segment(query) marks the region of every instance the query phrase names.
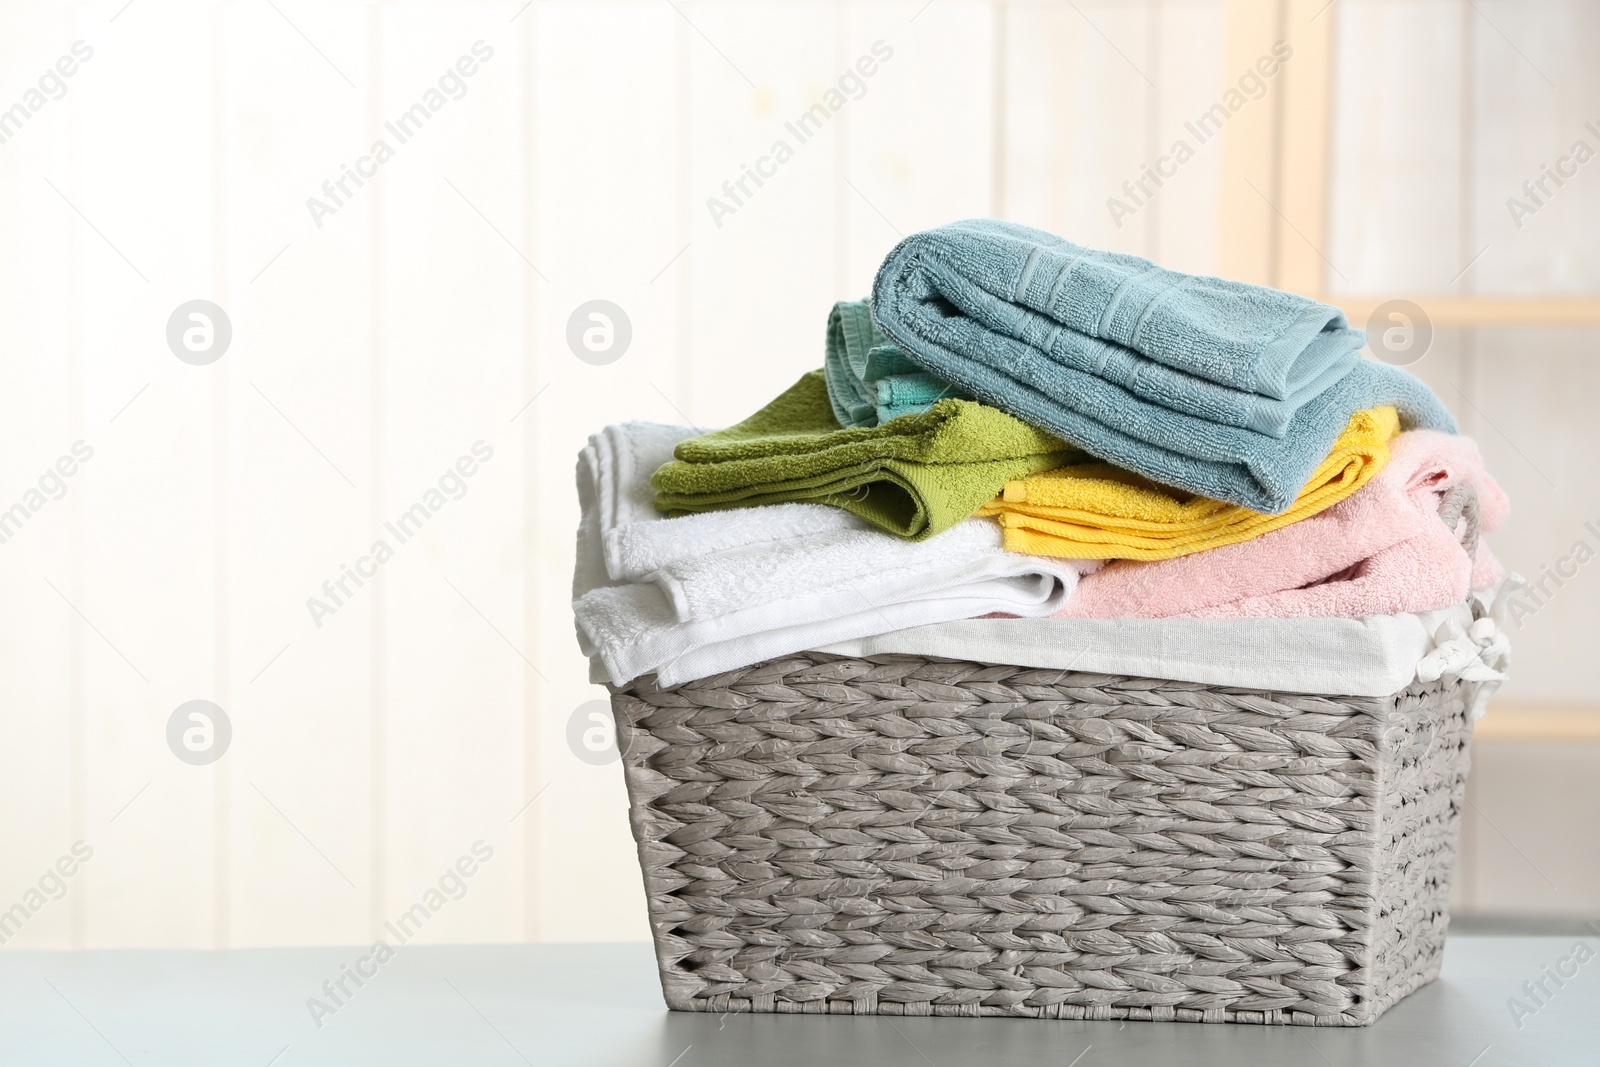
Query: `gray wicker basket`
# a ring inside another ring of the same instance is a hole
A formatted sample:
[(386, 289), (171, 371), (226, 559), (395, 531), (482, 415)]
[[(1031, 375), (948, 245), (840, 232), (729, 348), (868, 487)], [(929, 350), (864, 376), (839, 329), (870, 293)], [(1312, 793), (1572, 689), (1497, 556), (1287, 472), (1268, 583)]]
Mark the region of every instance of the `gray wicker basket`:
[(612, 696), (665, 999), (672, 1010), (938, 1015), (1362, 1025), (1438, 974), (1467, 763), (1474, 684), (1448, 677), (1383, 698), (1323, 697), (1216, 688), (1198, 684), (899, 656), (858, 659), (806, 652), (664, 690), (647, 676)]

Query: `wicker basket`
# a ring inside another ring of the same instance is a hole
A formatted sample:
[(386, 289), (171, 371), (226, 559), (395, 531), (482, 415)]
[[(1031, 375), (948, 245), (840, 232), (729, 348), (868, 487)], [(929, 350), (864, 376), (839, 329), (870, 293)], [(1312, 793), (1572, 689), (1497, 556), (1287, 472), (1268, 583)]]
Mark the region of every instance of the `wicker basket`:
[(804, 653), (663, 690), (646, 677), (612, 695), (665, 999), (672, 1010), (938, 1015), (1362, 1025), (1439, 973), (1476, 685), (1448, 677), (1383, 698), (1320, 697), (903, 656), (858, 659)]

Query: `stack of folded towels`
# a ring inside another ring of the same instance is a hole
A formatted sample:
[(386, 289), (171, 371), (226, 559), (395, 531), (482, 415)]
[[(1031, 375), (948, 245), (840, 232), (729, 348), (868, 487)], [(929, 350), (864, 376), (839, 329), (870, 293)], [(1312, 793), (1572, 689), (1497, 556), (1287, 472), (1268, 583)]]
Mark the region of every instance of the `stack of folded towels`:
[(1365, 338), (1337, 309), (1274, 289), (1164, 270), (1139, 257), (1091, 250), (1013, 223), (977, 219), (906, 238), (879, 267), (870, 301), (838, 303), (828, 317), (823, 370), (812, 371), (742, 423), (715, 432), (634, 422), (594, 434), (579, 458), (580, 527), (574, 596), (580, 643), (614, 685), (651, 673), (668, 686), (795, 652), (932, 624), (988, 617), (1113, 619), (1359, 617), (1425, 612), (1457, 605), (1504, 577), (1477, 531), (1495, 529), (1508, 514), (1506, 497), (1435, 395), (1404, 371), (1360, 357)]

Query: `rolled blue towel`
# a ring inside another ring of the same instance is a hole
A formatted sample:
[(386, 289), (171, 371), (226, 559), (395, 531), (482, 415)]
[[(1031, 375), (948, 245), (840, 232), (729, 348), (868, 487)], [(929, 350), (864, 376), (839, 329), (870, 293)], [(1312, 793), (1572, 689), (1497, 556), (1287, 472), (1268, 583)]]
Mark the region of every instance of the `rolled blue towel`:
[(920, 233), (901, 242), (879, 267), (871, 305), (877, 326), (914, 363), (985, 401), (1112, 462), (1174, 487), (1274, 515), (1287, 509), (1355, 411), (1387, 404), (1397, 406), (1404, 426), (1456, 430), (1452, 416), (1423, 384), (1403, 371), (1359, 357), (1365, 333), (1349, 328), (1338, 309), (1269, 288), (1164, 270), (1139, 257), (1085, 249), (1038, 230), (995, 220), (971, 220)]
[(837, 302), (829, 316), (825, 353), (824, 372), (830, 404), (841, 427), (874, 427), (901, 415), (925, 411), (941, 398), (972, 399), (968, 394), (931, 374), (906, 357), (873, 323), (868, 301)]

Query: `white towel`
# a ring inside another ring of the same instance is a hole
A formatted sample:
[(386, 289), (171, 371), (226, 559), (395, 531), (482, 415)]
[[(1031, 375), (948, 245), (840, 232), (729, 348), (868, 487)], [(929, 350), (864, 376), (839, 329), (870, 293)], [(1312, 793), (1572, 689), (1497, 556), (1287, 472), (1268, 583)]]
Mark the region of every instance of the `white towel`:
[(614, 685), (653, 671), (666, 686), (820, 645), (997, 612), (1026, 617), (1046, 617), (1066, 602), (1081, 575), (1099, 564), (1006, 553), (994, 521), (975, 518), (924, 542), (907, 542), (824, 505), (786, 505), (712, 512), (679, 519), (661, 519), (650, 504), (649, 475), (690, 430), (633, 423), (609, 428), (591, 438), (577, 465), (582, 517), (573, 604), (584, 653), (599, 657)]
[(1488, 613), (1489, 602), (1480, 597), (1477, 611), (1467, 603), (1423, 613), (1385, 616), (1216, 619), (984, 619), (935, 625), (831, 644), (818, 650), (849, 657), (906, 654), (1102, 674), (1146, 677), (1248, 689), (1346, 696), (1388, 696), (1418, 680), (1428, 682), (1450, 673), (1478, 684), (1471, 717), (1478, 718), (1503, 679), (1509, 658), (1509, 643)]
[(654, 471), (673, 458), (673, 450), (679, 442), (704, 432), (693, 428), (644, 423), (610, 426), (592, 437), (580, 457), (579, 493), (593, 492), (603, 546), (605, 567), (611, 581), (639, 580), (673, 562), (733, 547), (818, 533), (872, 529), (867, 522), (842, 509), (820, 504), (794, 503), (683, 516), (670, 522), (653, 522), (661, 517), (653, 507), (654, 492), (649, 480)]

